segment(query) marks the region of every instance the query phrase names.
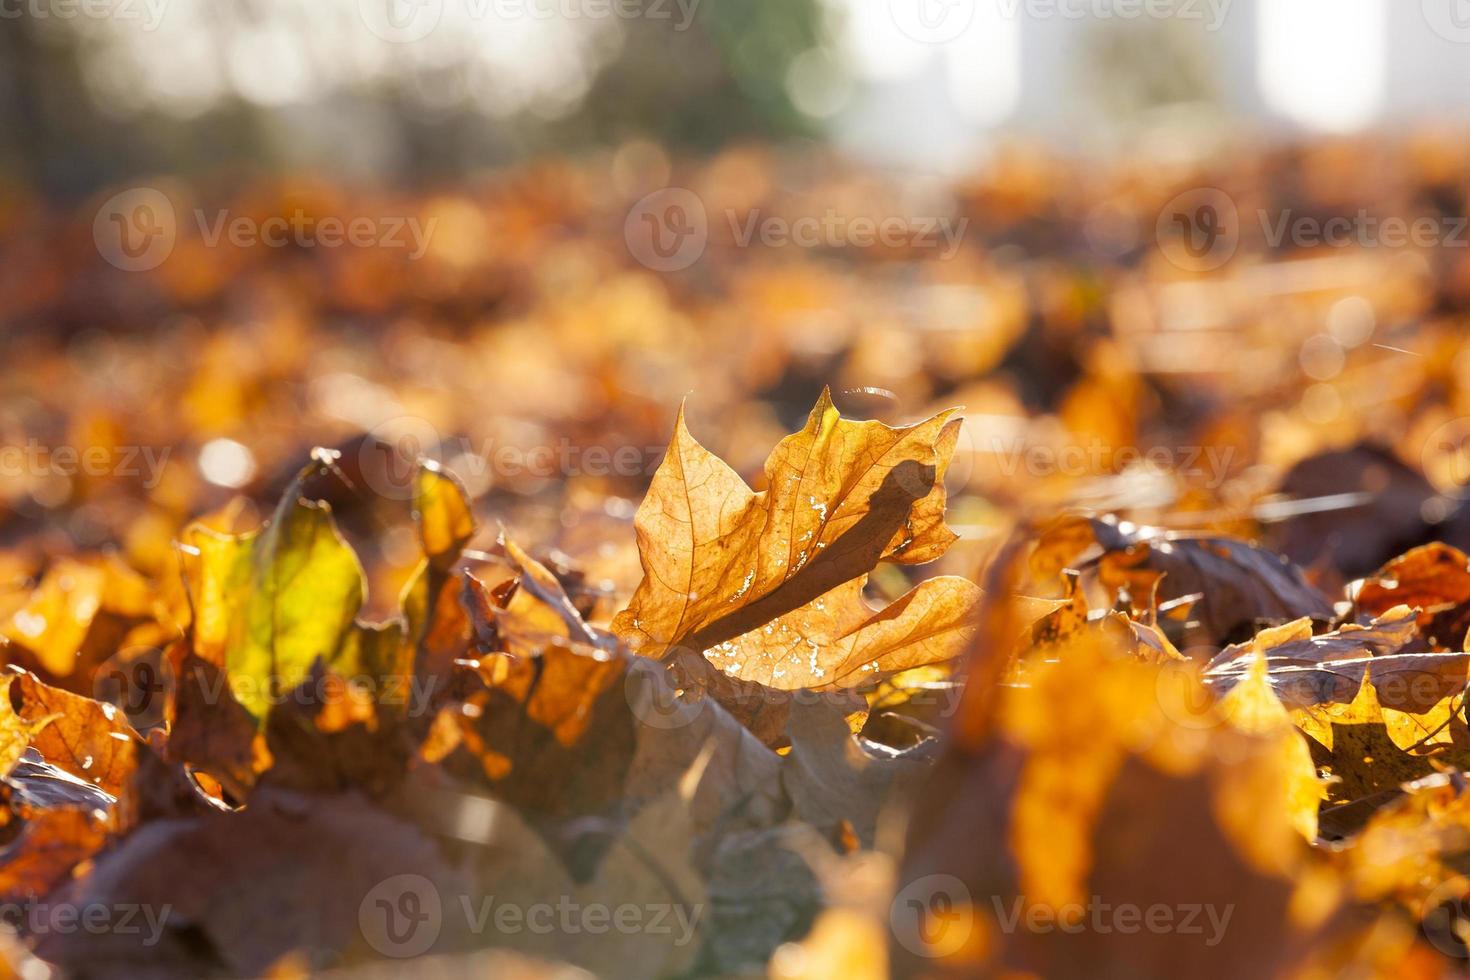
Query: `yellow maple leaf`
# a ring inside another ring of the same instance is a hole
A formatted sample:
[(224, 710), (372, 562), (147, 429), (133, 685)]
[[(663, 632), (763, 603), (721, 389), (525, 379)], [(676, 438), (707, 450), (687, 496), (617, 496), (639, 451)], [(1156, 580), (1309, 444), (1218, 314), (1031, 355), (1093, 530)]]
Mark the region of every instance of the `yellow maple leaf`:
[(680, 413), (673, 440), (635, 519), (644, 577), (627, 609), (613, 621), (614, 632), (635, 651), (658, 658), (677, 651), (701, 651), (728, 676), (785, 690), (848, 687), (954, 656), (971, 633), (979, 589), (961, 577), (941, 577), (925, 581), (880, 612), (868, 607), (861, 594), (867, 575), (881, 559), (910, 564), (936, 559), (956, 538), (943, 522), (945, 491), (942, 479), (957, 440), (959, 423), (948, 410), (912, 426), (894, 428), (880, 422), (842, 420), (825, 390), (801, 430), (781, 440), (765, 464), (766, 489), (756, 493), (727, 465), (692, 438)]

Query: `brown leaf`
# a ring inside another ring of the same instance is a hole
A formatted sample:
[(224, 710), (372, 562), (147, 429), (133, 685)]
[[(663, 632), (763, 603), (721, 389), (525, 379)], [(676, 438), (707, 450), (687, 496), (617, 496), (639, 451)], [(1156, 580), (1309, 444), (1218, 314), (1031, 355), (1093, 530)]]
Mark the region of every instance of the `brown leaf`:
[[(1224, 978), (1282, 973), (1305, 954), (1336, 898), (1330, 886), (1324, 901), (1296, 903), (1291, 877), (1310, 857), (1307, 843), (1289, 818), (1297, 771), (1286, 747), (1299, 737), (1290, 731), (1269, 734), (1238, 729), (1219, 718), (1186, 710), (1200, 692), (1170, 696), (1184, 669), (1140, 662), (1101, 642), (1098, 635), (1085, 634), (1063, 656), (1028, 663), (1028, 681), (1000, 691), (997, 718), (976, 746), (952, 742), (912, 807), (903, 867), (892, 909), (891, 952), (898, 975), (971, 976), (1020, 971), (1047, 976), (1169, 976), (1184, 963), (1192, 975)], [(1154, 907), (1211, 909), (1217, 921), (1213, 937), (1176, 928), (1120, 929), (1116, 909)]]
[[(444, 763), (463, 776), (467, 757), (495, 795), (528, 813), (542, 831), (555, 838), (555, 825), (593, 815), (620, 821), (677, 782), (704, 748), (712, 754), (692, 806), (702, 828), (732, 807), (761, 812), (776, 805), (778, 759), (712, 699), (673, 687), (666, 667), (616, 648), (590, 647), (558, 633), (591, 631), (586, 625), (575, 630), (562, 619), (561, 591), (554, 578), (516, 551), (552, 602), (548, 606), (532, 589), (518, 588), (501, 610), (479, 582), (467, 576), (466, 589), (476, 599), (470, 604), (495, 620), (493, 635), (512, 637), (519, 654), (491, 653), (480, 662), (484, 690), (469, 697), (456, 713), (464, 745)], [(579, 875), (590, 873), (590, 863), (564, 855)], [(533, 637), (541, 638), (536, 650), (524, 645)]]
[(1359, 613), (1376, 616), (1399, 604), (1418, 608), (1418, 628), (1433, 650), (1463, 650), (1470, 625), (1470, 556), (1449, 545), (1436, 542), (1415, 548), (1395, 558), (1364, 579), (1353, 598)]
[(1415, 613), (1402, 606), (1367, 625), (1348, 624), (1335, 631), (1313, 636), (1306, 620), (1263, 632), (1252, 644), (1233, 645), (1220, 651), (1203, 678), (1217, 692), (1224, 694), (1247, 674), (1253, 652), (1263, 653), (1271, 686), (1288, 708), (1307, 708), (1322, 705), (1352, 703), (1367, 678), (1382, 706), (1403, 712), (1421, 713), (1464, 688), (1470, 663), (1470, 653), (1399, 653), (1416, 638)]
[[(448, 901), (468, 892), (462, 880), (446, 868), (433, 842), (415, 827), (389, 816), (356, 794), (312, 796), (266, 787), (243, 810), (147, 824), (98, 859), (90, 874), (56, 895), (54, 900), (77, 906), (137, 907), (153, 915), (134, 932), (50, 932), (40, 938), (37, 953), (70, 974), (142, 972), (179, 977), (221, 973), (259, 976), (288, 954), (299, 954), (307, 967), (323, 967), (347, 959), (377, 956), (364, 930), (364, 905), (371, 911), (376, 889), (402, 875), (413, 875)], [(455, 932), (457, 908), (448, 910), (436, 949), (450, 948), (463, 938)]]
[(28, 806), (20, 808), (19, 817), (23, 822), (17, 836), (0, 851), (0, 901), (28, 906), (68, 880), (77, 866), (98, 852), (107, 839), (108, 833), (104, 819), (93, 810), (67, 806), (43, 807)]
[(259, 772), (269, 764), (269, 756), (255, 720), (235, 699), (222, 665), (193, 653), (185, 641), (171, 645), (167, 652), (174, 680), (172, 695), (168, 702), (169, 737), (165, 748), (169, 760), (188, 764), (208, 773), (239, 799), (243, 799), (255, 782)]
[(20, 718), (32, 726), (31, 745), (45, 761), (60, 768), (114, 796), (118, 795), (136, 765), (137, 735), (126, 722), (121, 711), (113, 706), (47, 685), (28, 672), (15, 672), (7, 686), (10, 700)]
[(1332, 619), (1332, 604), (1307, 583), (1300, 570), (1282, 558), (1245, 541), (1233, 538), (1182, 534), (1105, 519), (1073, 516), (1058, 519), (1042, 530), (1031, 563), (1032, 574), (1042, 583), (1055, 586), (1062, 569), (1096, 570), (1099, 581), (1111, 594), (1122, 588), (1134, 596), (1151, 594), (1156, 587), (1160, 603), (1200, 595), (1183, 635), (1191, 646), (1217, 647), (1253, 635), (1260, 624), (1292, 620), (1305, 616), (1324, 621)]
[(930, 753), (920, 750), (896, 752), (851, 734), (841, 712), (828, 703), (799, 701), (794, 705), (788, 730), (791, 749), (782, 759), (782, 784), (793, 800), (797, 816), (828, 836), (838, 837), (845, 829), (862, 847), (874, 847), (879, 813), (886, 806), (913, 793), (930, 767)]

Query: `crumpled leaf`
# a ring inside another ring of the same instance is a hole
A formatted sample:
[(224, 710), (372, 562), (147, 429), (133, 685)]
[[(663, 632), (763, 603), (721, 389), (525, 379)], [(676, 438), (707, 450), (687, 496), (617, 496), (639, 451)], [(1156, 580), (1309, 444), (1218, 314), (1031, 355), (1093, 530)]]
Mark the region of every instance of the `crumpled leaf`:
[(1210, 662), (1206, 671), (1211, 678), (1224, 678), (1249, 669), (1257, 653), (1262, 654), (1266, 663), (1272, 668), (1313, 666), (1332, 662), (1386, 657), (1396, 654), (1412, 643), (1417, 635), (1416, 618), (1412, 610), (1402, 606), (1390, 608), (1369, 624), (1348, 623), (1335, 630), (1317, 635), (1312, 634), (1312, 620), (1305, 618), (1261, 631), (1250, 642), (1226, 646)]
[[(29, 743), (44, 761), (113, 796), (117, 795), (130, 777), (137, 763), (137, 736), (116, 707), (42, 683), (34, 674), (11, 668), (14, 672), (0, 679), (0, 696), (6, 697), (0, 715), (10, 715), (12, 703), (19, 703), (14, 712), (20, 726), (30, 733)], [(11, 742), (4, 750), (7, 757), (13, 750)], [(5, 726), (14, 733), (16, 721)]]
[(1434, 542), (1411, 550), (1395, 558), (1365, 578), (1354, 596), (1355, 607), (1361, 613), (1378, 617), (1394, 606), (1406, 605), (1418, 608), (1418, 630), (1433, 650), (1464, 650), (1467, 632), (1470, 628), (1470, 556), (1446, 543)]
[(1031, 572), (1039, 584), (1056, 587), (1063, 569), (1095, 570), (1102, 585), (1111, 595), (1121, 589), (1134, 596), (1156, 594), (1161, 603), (1199, 595), (1183, 635), (1190, 646), (1217, 647), (1253, 635), (1261, 624), (1294, 620), (1304, 616), (1326, 622), (1334, 616), (1331, 604), (1307, 582), (1300, 570), (1285, 560), (1243, 540), (1220, 536), (1188, 535), (1101, 518), (1071, 516), (1060, 518), (1043, 528), (1030, 562)]
[[(779, 807), (778, 758), (712, 699), (676, 690), (664, 666), (621, 650), (610, 636), (567, 620), (569, 604), (555, 576), (512, 545), (506, 549), (522, 578), (503, 608), (475, 578), (465, 578), (471, 614), (491, 621), (476, 624), (477, 634), (504, 639), (517, 653), (491, 651), (479, 664), (484, 689), (467, 697), (455, 713), (462, 737), (462, 749), (444, 763), (463, 775), (467, 757), (495, 795), (527, 813), (544, 832), (555, 835), (554, 825), (591, 815), (622, 821), (677, 782), (703, 750), (711, 754), (691, 806), (701, 829), (734, 808), (746, 811), (743, 820)], [(600, 855), (587, 860), (565, 855), (577, 876), (584, 878)], [(577, 636), (596, 637), (591, 647)]]
[(1090, 630), (1107, 632), (1140, 659), (1154, 662), (1177, 661), (1184, 659), (1164, 633), (1152, 621), (1153, 612), (1148, 613), (1150, 621), (1141, 621), (1120, 610), (1103, 610), (1094, 616), (1081, 585), (1079, 573), (1066, 569), (1063, 574), (1064, 594), (1059, 606), (1032, 624), (1029, 634), (1031, 647), (1042, 649), (1061, 649), (1076, 641), (1081, 633)]
[[(1417, 639), (1415, 612), (1398, 606), (1366, 625), (1349, 624), (1329, 633), (1313, 636), (1309, 620), (1301, 620), (1262, 632), (1249, 644), (1223, 649), (1205, 673), (1205, 681), (1218, 692), (1226, 692), (1241, 680), (1259, 654), (1267, 667), (1266, 682), (1295, 716), (1298, 725), (1326, 749), (1334, 749), (1334, 723), (1353, 717), (1356, 723), (1383, 723), (1392, 742), (1405, 751), (1463, 744), (1470, 748), (1470, 734), (1463, 719), (1463, 696), (1470, 673), (1470, 653), (1398, 653)], [(1370, 705), (1363, 687), (1372, 687)]]
[(880, 612), (869, 608), (861, 596), (867, 575), (881, 559), (913, 564), (937, 558), (955, 538), (943, 522), (944, 476), (958, 431), (949, 411), (905, 429), (841, 419), (825, 391), (801, 431), (784, 438), (765, 462), (766, 489), (754, 493), (735, 472), (691, 437), (680, 414), (670, 447), (635, 518), (644, 577), (627, 608), (614, 619), (613, 631), (636, 652), (653, 658), (684, 650), (702, 652), (727, 676), (782, 690), (851, 688), (905, 669), (952, 658), (969, 636), (978, 590), (965, 579), (945, 577), (927, 580)]
[(895, 800), (904, 799), (915, 789), (932, 764), (933, 753), (924, 749), (896, 752), (851, 734), (841, 712), (827, 702), (806, 703), (798, 701), (793, 707), (788, 728), (791, 749), (782, 759), (781, 783), (794, 802), (796, 815), (831, 838), (846, 821), (863, 847), (873, 848), (880, 811)]

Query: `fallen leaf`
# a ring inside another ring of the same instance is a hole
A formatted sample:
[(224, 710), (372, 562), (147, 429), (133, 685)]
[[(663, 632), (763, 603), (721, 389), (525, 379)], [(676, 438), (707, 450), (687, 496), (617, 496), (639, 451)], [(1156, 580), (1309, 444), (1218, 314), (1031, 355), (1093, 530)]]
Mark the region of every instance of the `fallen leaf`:
[(934, 559), (955, 539), (943, 522), (944, 474), (955, 442), (948, 411), (908, 428), (842, 420), (824, 392), (801, 431), (782, 440), (765, 463), (766, 490), (753, 493), (730, 467), (696, 443), (679, 415), (674, 438), (635, 520), (645, 576), (628, 607), (614, 619), (613, 631), (637, 653), (656, 658), (683, 651), (701, 652), (728, 677), (780, 690), (850, 688), (956, 655), (970, 634), (979, 590), (963, 578), (930, 578), (880, 612), (862, 599), (866, 576), (880, 560), (915, 563)]

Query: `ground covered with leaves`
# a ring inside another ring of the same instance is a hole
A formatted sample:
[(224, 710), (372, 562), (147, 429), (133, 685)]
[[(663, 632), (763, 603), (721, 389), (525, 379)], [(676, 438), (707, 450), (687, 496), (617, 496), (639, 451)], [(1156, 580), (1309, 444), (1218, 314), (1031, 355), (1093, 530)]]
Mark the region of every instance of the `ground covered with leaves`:
[[(1383, 213), (1465, 213), (1466, 141), (1440, 135), (1082, 169), (1018, 147), (938, 194), (971, 224), (944, 262), (903, 247), (779, 252), (712, 240), (693, 268), (665, 275), (640, 266), (621, 238), (635, 186), (613, 193), (606, 162), (545, 165), (441, 193), (383, 196), (300, 180), (219, 191), (245, 214), (409, 209), (438, 222), (425, 254), (235, 248), (182, 239), (168, 262), (146, 274), (107, 268), (81, 246), (91, 221), (17, 194), (3, 209), (0, 543), (0, 842), (1, 955), (16, 976), (283, 976), (311, 972), (615, 976), (1439, 976), (1464, 964), (1470, 873), (1470, 510), (1466, 506), (1470, 258), (1447, 248), (1293, 248), (1245, 236), (1223, 266), (1181, 264), (1154, 229), (1167, 200), (1196, 186), (1220, 188), (1240, 206), (1327, 215), (1368, 200)], [(835, 162), (742, 149), (675, 173), (712, 207), (800, 215), (829, 199), (877, 216), (913, 210), (912, 189)]]

